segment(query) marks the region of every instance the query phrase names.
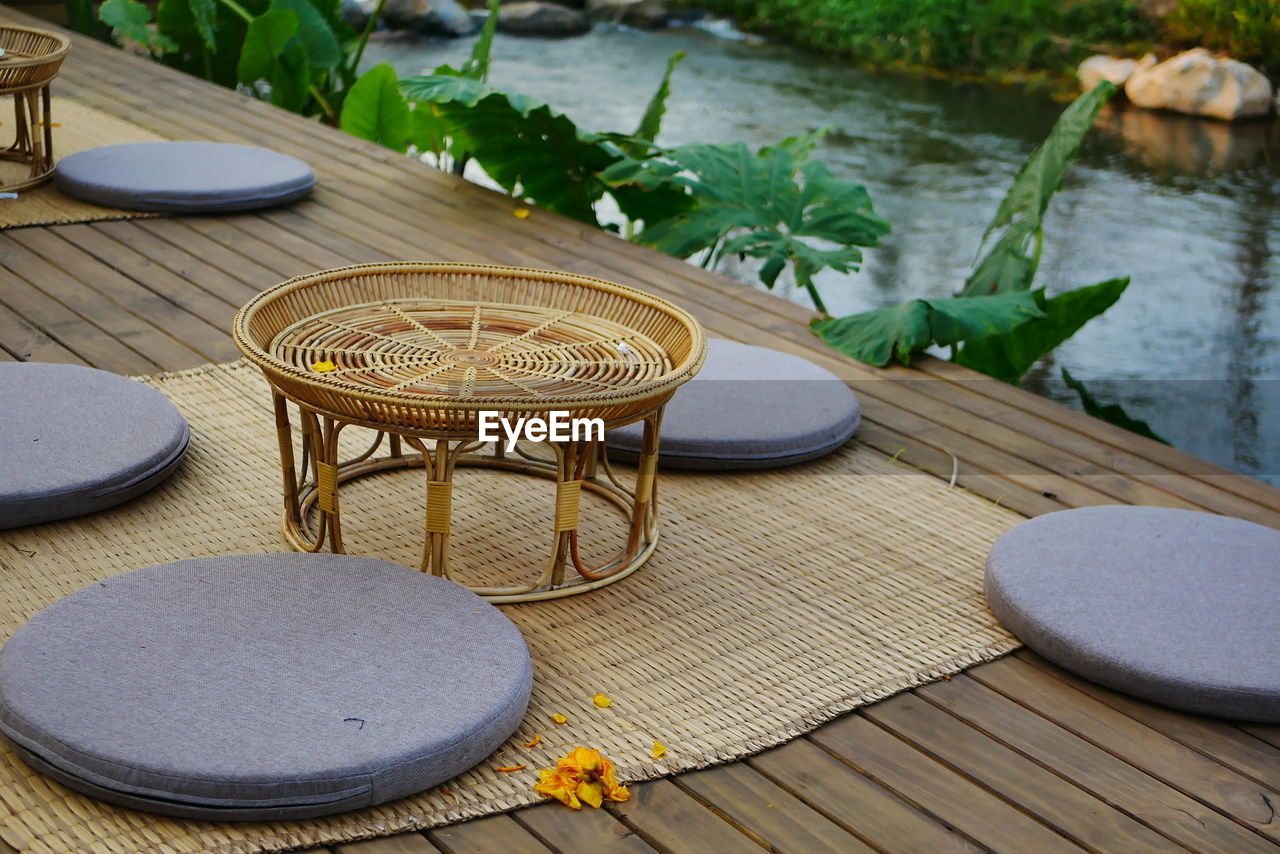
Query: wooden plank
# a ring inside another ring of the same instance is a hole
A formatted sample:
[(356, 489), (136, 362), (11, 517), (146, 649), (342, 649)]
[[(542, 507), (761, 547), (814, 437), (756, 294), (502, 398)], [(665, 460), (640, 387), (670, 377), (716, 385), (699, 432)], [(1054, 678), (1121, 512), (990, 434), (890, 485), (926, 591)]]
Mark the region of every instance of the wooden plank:
[(1043, 824), (883, 730), (858, 713), (825, 725), (809, 735), (809, 739), (860, 773), (983, 846), (996, 851), (1024, 852), (1080, 852), (1080, 847)]
[(50, 229), (12, 229), (0, 235), (0, 242), (14, 250), (6, 255), (5, 264), (28, 282), (69, 307), (166, 371), (198, 366), (209, 360), (205, 355), (187, 346), (165, 329), (139, 315), (138, 311), (154, 311), (161, 322), (171, 320), (184, 331), (198, 321), (117, 273), (111, 271), (60, 239)]
[(143, 256), (204, 290), (213, 297), (223, 302), (234, 311), (259, 291), (238, 277), (224, 271), (180, 246), (174, 244), (139, 226), (137, 222), (120, 220), (93, 223), (90, 227), (133, 249)]
[(1280, 842), (1280, 827), (1274, 806), (1280, 803), (1280, 793), (1252, 781), (1206, 756), (1179, 743), (1017, 658), (1006, 658), (970, 670), (971, 677), (1037, 711), (1086, 740), (1135, 765), (1173, 787), (1227, 815), (1274, 842)]
[(428, 832), (428, 837), (435, 846), (446, 854), (547, 854), (550, 850), (507, 814), (497, 814), (434, 830)]
[(868, 707), (863, 713), (872, 721), (1031, 814), (1090, 851), (1164, 852), (1182, 848), (1136, 821), (1112, 809), (1110, 805), (1057, 776), (909, 692)]
[(43, 271), (38, 259), (32, 264), (30, 255), (0, 234), (0, 265), (11, 273), (0, 297), (5, 306), (61, 346), (93, 366), (121, 373), (139, 374), (150, 373), (161, 369), (160, 365), (121, 343), (118, 336), (109, 335), (108, 331), (37, 288), (22, 275), (23, 270), (39, 277)]
[(335, 846), (332, 848), (337, 854), (440, 854), (440, 850), (429, 842), (425, 837), (417, 833), (408, 833), (395, 836), (377, 838), (359, 842)]
[(36, 327), (0, 303), (0, 348), (4, 353), (1, 359), (30, 361), (85, 365), (85, 361), (67, 349)]
[(1246, 723), (1238, 725), (1242, 730), (1271, 745), (1280, 748), (1280, 725), (1275, 725)]
[(666, 854), (704, 854), (709, 851), (736, 852), (754, 850), (759, 841), (746, 835), (669, 780), (658, 780), (629, 786), (633, 796), (627, 802), (609, 806), (609, 810), (651, 845)]
[(770, 850), (779, 854), (855, 854), (874, 850), (846, 830), (746, 765), (739, 763), (692, 772), (673, 778), (677, 786), (713, 807), (737, 827), (765, 842)]
[(1016, 654), (1019, 659), (1051, 675), (1094, 699), (1191, 748), (1272, 790), (1280, 790), (1280, 749), (1249, 734), (1227, 721), (1175, 711), (1114, 692), (1068, 673), (1027, 650)]
[(915, 693), (1060, 776), (1093, 793), (1143, 824), (1195, 851), (1242, 854), (1250, 852), (1275, 854), (1275, 845), (1203, 803), (1159, 781), (1145, 771), (1117, 757), (968, 676), (962, 675), (917, 689)]
[(521, 825), (549, 847), (562, 854), (652, 854), (655, 850), (606, 810), (585, 808), (576, 812), (559, 804), (548, 804), (525, 809), (509, 814)]
[[(130, 247), (87, 225), (69, 225), (56, 229), (57, 236), (101, 263), (127, 277), (155, 295), (151, 297), (131, 288), (131, 306), (145, 317), (181, 335), (185, 343), (214, 362), (237, 358), (238, 352), (227, 336), (236, 309), (168, 269), (155, 263)], [(81, 265), (82, 273), (101, 278), (101, 273), (95, 274)], [(173, 311), (170, 304), (182, 311)]]
[(944, 852), (975, 852), (981, 849), (957, 832), (914, 808), (802, 737), (746, 760), (750, 766), (809, 806), (850, 831), (876, 849), (911, 854), (940, 854)]

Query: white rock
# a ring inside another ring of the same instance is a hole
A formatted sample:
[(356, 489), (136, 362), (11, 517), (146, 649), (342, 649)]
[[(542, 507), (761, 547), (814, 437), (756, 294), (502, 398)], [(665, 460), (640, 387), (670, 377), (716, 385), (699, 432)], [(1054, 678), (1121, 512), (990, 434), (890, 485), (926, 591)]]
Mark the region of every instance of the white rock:
[(1124, 89), (1131, 102), (1142, 107), (1168, 110), (1229, 120), (1268, 115), (1272, 108), (1272, 88), (1269, 80), (1255, 69), (1237, 60), (1216, 58), (1203, 48), (1195, 48), (1148, 68), (1138, 67), (1128, 79)]
[(1135, 60), (1118, 58), (1105, 55), (1095, 55), (1084, 60), (1078, 68), (1077, 73), (1083, 91), (1090, 91), (1100, 82), (1104, 80), (1109, 81), (1122, 88), (1139, 64)]

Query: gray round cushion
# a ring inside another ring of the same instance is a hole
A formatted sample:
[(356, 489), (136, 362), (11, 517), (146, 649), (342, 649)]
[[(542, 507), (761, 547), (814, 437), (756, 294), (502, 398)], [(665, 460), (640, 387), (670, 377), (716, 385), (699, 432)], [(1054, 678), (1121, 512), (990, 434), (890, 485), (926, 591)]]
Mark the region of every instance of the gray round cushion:
[(1182, 510), (1151, 507), (1103, 506), (1056, 512), (1024, 522), (1003, 535), (992, 549), (987, 563), (986, 592), (990, 609), (1021, 640), (1045, 658), (1092, 681), (1147, 700), (1196, 713), (1256, 721), (1280, 721), (1280, 531), (1236, 519)]
[[(724, 340), (710, 340), (705, 365), (693, 379), (678, 390), (667, 405), (661, 427), (659, 464), (665, 467), (695, 469), (758, 469), (789, 465), (816, 458), (837, 449), (851, 437), (860, 423), (859, 401), (847, 385), (830, 372), (802, 358), (765, 348)], [(633, 462), (641, 448), (642, 424), (636, 423), (612, 430), (607, 438), (611, 456)]]
[(241, 211), (286, 203), (306, 195), (316, 183), (311, 167), (299, 159), (279, 152), (251, 146), (205, 142), (150, 142), (120, 144), (79, 151), (58, 161), (53, 178), (60, 191), (79, 199), (105, 206), (134, 210), (188, 213)]
[(20, 629), (0, 652), (0, 729), (28, 763), (78, 791), (118, 804), (178, 816), (232, 820), (310, 817), (373, 805), (414, 793), (451, 778), (486, 758), (516, 730), (526, 711), (533, 680), (529, 655), (519, 631), (501, 612), (458, 584), (393, 563), (344, 555), (269, 554), (192, 559), (138, 570), (80, 590), (43, 610)]
[(0, 363), (0, 530), (86, 514), (114, 506), (151, 488), (175, 471), (187, 449), (190, 433), (185, 419), (160, 391), (128, 378), (81, 366), (35, 363)]

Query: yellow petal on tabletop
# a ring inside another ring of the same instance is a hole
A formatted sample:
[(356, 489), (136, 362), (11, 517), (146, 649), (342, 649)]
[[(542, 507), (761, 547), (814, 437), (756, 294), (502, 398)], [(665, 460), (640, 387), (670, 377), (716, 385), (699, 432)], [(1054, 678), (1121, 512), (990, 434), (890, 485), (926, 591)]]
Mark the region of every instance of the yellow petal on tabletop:
[(601, 694), (598, 694), (593, 697), (592, 701), (594, 705), (600, 708), (606, 708), (610, 706), (613, 701), (605, 695)]
[(539, 771), (540, 779), (533, 787), (534, 791), (560, 801), (571, 808), (577, 810), (581, 809), (581, 804), (576, 795), (577, 786), (576, 781), (568, 779), (556, 769), (543, 769)]
[(523, 744), (524, 747), (529, 748), (536, 746), (540, 743), (541, 739), (540, 734), (535, 734), (531, 740)]
[(655, 740), (653, 743), (653, 747), (651, 753), (651, 757), (656, 760), (661, 758), (666, 755), (668, 751), (666, 746)]
[(529, 218), (530, 214), (529, 209), (525, 208), (517, 208), (513, 210), (513, 214), (516, 218), (521, 219), (525, 219)]
[(336, 370), (336, 365), (331, 361), (326, 360), (313, 363), (310, 368), (316, 372), (330, 372)]
[(562, 725), (568, 722), (567, 717), (562, 714), (556, 713), (551, 716), (554, 723), (558, 725)]
[(494, 770), (501, 773), (509, 773), (524, 770), (527, 766), (527, 764), (522, 764), (518, 765), (498, 767)]

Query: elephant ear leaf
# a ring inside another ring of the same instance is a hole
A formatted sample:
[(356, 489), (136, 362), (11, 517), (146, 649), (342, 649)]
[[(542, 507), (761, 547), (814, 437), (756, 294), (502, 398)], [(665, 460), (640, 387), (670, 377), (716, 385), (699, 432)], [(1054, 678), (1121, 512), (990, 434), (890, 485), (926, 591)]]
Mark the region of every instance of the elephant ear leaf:
[[(375, 66), (358, 78), (344, 99), (340, 117), (340, 128), (353, 135), (376, 143), (399, 152), (405, 152), (409, 143), (411, 115), (408, 105), (400, 94), (396, 72), (391, 65), (383, 63)], [(429, 114), (429, 108), (423, 106), (424, 110)]]
[(900, 362), (908, 363), (912, 354), (933, 344), (948, 345), (970, 337), (987, 336), (1010, 331), (1043, 315), (1030, 291), (981, 297), (915, 300), (846, 317), (818, 320), (813, 325), (814, 332), (827, 344), (853, 358), (878, 366), (884, 366), (896, 355)]
[(1116, 91), (1114, 84), (1104, 81), (1069, 105), (1059, 118), (1046, 140), (1031, 155), (1019, 171), (983, 236), (983, 246), (1001, 227), (1006, 230), (975, 266), (962, 291), (962, 295), (971, 296), (1029, 289), (1038, 263), (1038, 248), (1044, 217), (1051, 199), (1061, 186), (1065, 173), (1076, 157), (1082, 143), (1100, 109)]
[(250, 86), (264, 79), (270, 86), (272, 103), (298, 112), (306, 101), (309, 77), (307, 59), (304, 48), (292, 40), (299, 29), (299, 18), (293, 11), (286, 9), (271, 9), (253, 20), (247, 28), (237, 69), (240, 82)]
[(336, 67), (342, 60), (343, 54), (337, 38), (329, 24), (309, 0), (271, 0), (271, 9), (279, 9), (291, 11), (297, 16), (299, 24), (297, 32), (297, 37), (305, 52), (309, 64), (313, 67), (327, 69)]
[(1043, 288), (1034, 292), (1035, 300), (1045, 315), (1004, 334), (984, 337), (968, 341), (959, 351), (956, 361), (960, 364), (1009, 383), (1017, 383), (1026, 372), (1046, 354), (1070, 338), (1090, 320), (1102, 313), (1119, 299), (1129, 284), (1129, 278), (1119, 278), (1045, 298)]
[(135, 0), (107, 0), (99, 8), (98, 13), (99, 19), (110, 28), (117, 40), (136, 43), (157, 54), (177, 50), (177, 44), (171, 39), (151, 28), (151, 13), (147, 6)]

